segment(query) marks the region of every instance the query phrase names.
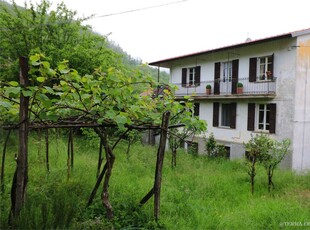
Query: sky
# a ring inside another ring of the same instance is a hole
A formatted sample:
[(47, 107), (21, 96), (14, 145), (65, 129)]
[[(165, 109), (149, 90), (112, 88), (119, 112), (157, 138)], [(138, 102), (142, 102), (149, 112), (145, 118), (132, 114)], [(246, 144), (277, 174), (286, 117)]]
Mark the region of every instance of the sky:
[[(77, 11), (80, 16), (96, 15), (93, 19), (87, 21), (87, 24), (92, 26), (93, 30), (112, 40), (133, 57), (138, 58), (147, 63), (173, 57), (245, 42), (248, 37), (254, 40), (299, 30), (310, 28), (310, 0), (302, 0), (287, 1), (281, 0), (209, 0), (63, 0), (68, 8)], [(23, 5), (24, 0), (15, 0), (16, 4)], [(61, 0), (52, 0), (55, 6)], [(39, 0), (32, 0), (32, 2), (39, 2)], [(121, 12), (131, 11), (129, 14)]]

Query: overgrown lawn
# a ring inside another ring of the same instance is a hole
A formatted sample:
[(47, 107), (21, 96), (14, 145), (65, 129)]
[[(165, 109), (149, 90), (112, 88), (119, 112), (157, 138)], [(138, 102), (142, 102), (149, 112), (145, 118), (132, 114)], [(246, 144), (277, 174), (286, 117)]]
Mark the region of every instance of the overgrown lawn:
[[(159, 223), (153, 222), (153, 199), (149, 200), (143, 207), (139, 207), (139, 202), (153, 186), (157, 148), (135, 144), (132, 148), (129, 155), (126, 155), (127, 146), (125, 142), (121, 143), (115, 150), (116, 159), (113, 170), (109, 189), (111, 202), (114, 208), (115, 218), (111, 223), (105, 220), (105, 211), (100, 200), (101, 186), (93, 203), (89, 208), (85, 207), (96, 180), (98, 153), (98, 148), (89, 145), (87, 140), (82, 138), (74, 138), (74, 165), (68, 179), (67, 160), (67, 144), (65, 138), (53, 139), (50, 144), (50, 171), (47, 172), (45, 160), (44, 142), (32, 137), (30, 141), (28, 194), (26, 206), (19, 219), (18, 226), (22, 229), (151, 229), (159, 228), (166, 229), (280, 229), (289, 228), (290, 224), (303, 224), (297, 229), (306, 229), (310, 227), (310, 175), (297, 175), (289, 171), (276, 170), (274, 178), (275, 189), (268, 193), (266, 173), (262, 167), (258, 167), (254, 195), (251, 195), (249, 178), (244, 160), (230, 161), (222, 159), (211, 160), (206, 157), (189, 155), (182, 151), (178, 152), (176, 169), (170, 167), (171, 155), (168, 151), (164, 162), (161, 198), (161, 214)], [(17, 150), (13, 139), (7, 153), (5, 168), (5, 191), (1, 195), (0, 229), (7, 229), (7, 219), (10, 207), (10, 190), (15, 164), (14, 155)]]

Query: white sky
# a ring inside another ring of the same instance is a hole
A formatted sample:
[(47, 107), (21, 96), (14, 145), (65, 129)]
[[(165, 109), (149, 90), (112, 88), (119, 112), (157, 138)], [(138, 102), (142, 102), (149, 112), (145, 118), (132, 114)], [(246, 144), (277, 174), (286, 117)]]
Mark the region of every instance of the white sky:
[[(185, 0), (180, 3), (113, 16), (96, 18), (88, 21), (95, 31), (103, 35), (110, 34), (109, 38), (117, 43), (128, 53), (134, 57), (140, 58), (145, 62), (150, 62), (196, 52), (244, 42), (248, 36), (253, 40), (303, 29), (310, 28), (310, 0), (255, 0)], [(63, 0), (69, 9), (77, 11), (80, 16), (88, 16), (93, 14), (97, 16), (160, 5), (179, 1), (177, 0)], [(15, 0), (16, 4), (23, 5), (24, 0)], [(60, 0), (53, 0), (52, 3), (61, 2)]]

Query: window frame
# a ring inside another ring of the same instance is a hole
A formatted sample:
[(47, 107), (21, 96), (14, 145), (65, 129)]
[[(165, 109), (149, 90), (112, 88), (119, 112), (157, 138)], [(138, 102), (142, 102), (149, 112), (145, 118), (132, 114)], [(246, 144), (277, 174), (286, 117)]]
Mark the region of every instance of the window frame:
[[(277, 104), (275, 103), (248, 103), (247, 128), (248, 131), (259, 132), (268, 132), (271, 134), (276, 134), (277, 114)], [(266, 117), (266, 118), (263, 119), (267, 119), (267, 110), (269, 110), (269, 129), (267, 130), (257, 129), (259, 128), (258, 124), (259, 120), (259, 108), (258, 110), (260, 104), (261, 105), (264, 104), (264, 108), (266, 108), (266, 110), (264, 113)]]
[(196, 66), (194, 67), (190, 67), (182, 68), (182, 80), (181, 85), (182, 83), (182, 87), (195, 87), (200, 86), (201, 80), (200, 76), (201, 74), (201, 66)]
[[(231, 118), (232, 114), (230, 113), (232, 113), (231, 108), (230, 110), (231, 104), (229, 103), (220, 103), (219, 120), (219, 127), (226, 128), (230, 128), (231, 124)], [(224, 108), (222, 107), (225, 107), (225, 116), (228, 116), (224, 119), (223, 119), (224, 113)], [(223, 120), (224, 120), (228, 121), (229, 124), (222, 124), (224, 123)]]
[[(225, 128), (236, 129), (237, 117), (237, 103), (235, 102), (225, 103), (213, 102), (213, 127)], [(222, 104), (226, 104), (228, 105), (229, 117), (230, 122), (229, 125), (230, 126), (222, 125)]]
[(221, 78), (223, 81), (224, 82), (232, 82), (233, 72), (233, 62), (231, 61), (225, 61), (227, 62), (222, 62), (221, 65)]
[(186, 82), (188, 82), (188, 85), (191, 86), (195, 86), (195, 82), (196, 84), (195, 80), (196, 68), (194, 67), (189, 67), (187, 73), (188, 73), (186, 77)]
[[(255, 130), (265, 132), (269, 132), (270, 130), (270, 109), (268, 104), (256, 104), (255, 119)], [(262, 113), (263, 115), (262, 120), (261, 117)], [(263, 128), (260, 128), (261, 124)], [(263, 106), (263, 108), (260, 107)], [(268, 125), (268, 129), (267, 127)]]
[(257, 81), (264, 82), (264, 81), (268, 81), (272, 80), (273, 59), (273, 55), (268, 55), (266, 56), (258, 57), (257, 60), (257, 71), (256, 75), (257, 77)]

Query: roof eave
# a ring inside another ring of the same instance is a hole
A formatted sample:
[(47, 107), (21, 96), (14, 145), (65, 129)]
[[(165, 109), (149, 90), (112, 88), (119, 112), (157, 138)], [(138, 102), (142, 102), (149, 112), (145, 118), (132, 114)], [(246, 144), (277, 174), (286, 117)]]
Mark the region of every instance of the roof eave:
[(218, 52), (234, 48), (238, 48), (257, 44), (281, 39), (294, 37), (299, 36), (303, 34), (309, 33), (309, 30), (305, 31), (299, 31), (280, 35), (252, 41), (237, 44), (218, 48), (194, 53), (175, 57), (161, 60), (149, 63), (149, 65), (154, 66), (168, 68), (172, 67), (171, 66), (171, 62), (178, 60), (192, 57), (206, 54), (211, 53)]

